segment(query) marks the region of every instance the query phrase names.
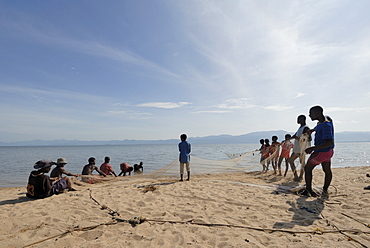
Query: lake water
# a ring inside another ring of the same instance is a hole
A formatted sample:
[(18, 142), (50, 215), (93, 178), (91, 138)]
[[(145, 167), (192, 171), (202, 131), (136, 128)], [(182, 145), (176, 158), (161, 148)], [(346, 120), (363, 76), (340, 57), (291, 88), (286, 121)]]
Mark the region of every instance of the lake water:
[[(55, 161), (60, 157), (66, 158), (68, 162), (65, 169), (76, 174), (81, 173), (83, 166), (86, 164), (89, 157), (95, 157), (97, 162), (98, 168), (103, 161), (105, 156), (112, 158), (110, 163), (116, 172), (120, 172), (119, 167), (119, 163), (126, 162), (132, 165), (141, 161), (144, 161), (144, 173), (150, 173), (168, 165), (178, 159), (178, 150), (177, 145), (134, 145), (112, 146), (69, 146), (47, 147), (0, 147), (0, 187), (17, 187), (26, 185), (30, 171), (32, 171), (35, 162), (42, 159), (50, 159)], [(259, 144), (228, 144), (224, 145), (220, 144), (192, 144), (192, 156), (208, 160), (227, 160), (230, 158), (224, 153), (230, 153), (234, 154), (248, 152), (251, 159), (248, 158), (239, 162), (239, 167), (244, 167), (248, 170), (261, 170), (258, 161), (259, 156), (258, 152), (254, 154), (251, 151), (259, 148)], [(345, 167), (370, 166), (370, 142), (362, 142), (360, 143), (337, 143), (335, 149), (335, 154), (332, 160), (332, 168)]]

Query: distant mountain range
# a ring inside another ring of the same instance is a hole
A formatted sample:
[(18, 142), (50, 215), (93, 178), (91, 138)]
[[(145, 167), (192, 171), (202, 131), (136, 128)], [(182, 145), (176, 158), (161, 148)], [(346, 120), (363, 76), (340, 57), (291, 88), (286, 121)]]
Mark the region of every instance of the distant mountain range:
[[(127, 139), (123, 140), (95, 141), (64, 140), (36, 140), (30, 141), (8, 142), (0, 142), (0, 146), (72, 146), (95, 145), (128, 145), (151, 144), (177, 144), (180, 139), (156, 140), (130, 140)], [(269, 138), (270, 140), (273, 135), (279, 136), (279, 141), (282, 141), (287, 133), (293, 134), (295, 132), (289, 132), (282, 130), (278, 130), (276, 131), (263, 131), (234, 136), (232, 135), (220, 135), (201, 137), (189, 137), (188, 141), (193, 144), (243, 144), (254, 143), (259, 144), (259, 140), (262, 138)], [(370, 142), (370, 132), (340, 132), (335, 134), (335, 142)]]

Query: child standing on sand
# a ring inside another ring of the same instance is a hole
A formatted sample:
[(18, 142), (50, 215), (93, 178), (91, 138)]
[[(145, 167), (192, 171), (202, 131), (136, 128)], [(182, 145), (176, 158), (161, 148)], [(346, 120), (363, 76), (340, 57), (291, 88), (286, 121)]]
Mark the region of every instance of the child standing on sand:
[(265, 143), (261, 148), (261, 163), (263, 167), (263, 172), (267, 172), (269, 168), (270, 160), (269, 155), (270, 157), (270, 148), (269, 139), (265, 139), (264, 142)]
[(291, 136), (290, 134), (286, 134), (285, 136), (285, 140), (281, 143), (282, 150), (279, 158), (278, 165), (278, 169), (279, 173), (278, 176), (282, 176), (281, 169), (281, 164), (283, 160), (285, 158), (286, 168), (284, 175), (284, 178), (286, 175), (289, 167), (288, 160), (290, 156), (291, 149), (293, 148), (293, 143), (289, 140), (291, 140)]
[(187, 181), (191, 180), (190, 179), (190, 160), (191, 144), (186, 141), (187, 137), (187, 135), (182, 133), (180, 137), (181, 141), (178, 145), (180, 154), (179, 153), (180, 171), (180, 181), (183, 181), (184, 167), (185, 165), (186, 167), (186, 168), (188, 176)]
[(280, 149), (280, 142), (276, 141), (278, 140), (278, 137), (276, 136), (272, 136), (272, 143), (270, 149), (271, 156), (271, 160), (272, 166), (274, 170), (274, 174), (276, 174), (277, 167), (279, 155)]

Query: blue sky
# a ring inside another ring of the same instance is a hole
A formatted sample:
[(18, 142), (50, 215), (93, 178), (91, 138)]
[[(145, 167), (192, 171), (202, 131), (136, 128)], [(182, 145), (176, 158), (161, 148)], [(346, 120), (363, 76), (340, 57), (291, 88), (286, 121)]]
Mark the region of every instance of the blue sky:
[[(370, 115), (370, 14), (370, 1), (308, 1), (275, 1), (255, 0), (232, 1), (178, 0), (92, 1), (88, 0), (12, 1), (0, 1), (0, 141), (5, 142), (39, 139), (117, 140), (128, 139), (152, 140), (178, 138), (182, 132), (194, 137), (224, 134), (239, 135), (257, 131), (278, 130), (297, 131), (296, 116), (307, 113), (311, 106), (321, 105), (334, 120), (336, 131), (369, 131)], [(309, 126), (314, 126), (314, 122), (308, 120)]]

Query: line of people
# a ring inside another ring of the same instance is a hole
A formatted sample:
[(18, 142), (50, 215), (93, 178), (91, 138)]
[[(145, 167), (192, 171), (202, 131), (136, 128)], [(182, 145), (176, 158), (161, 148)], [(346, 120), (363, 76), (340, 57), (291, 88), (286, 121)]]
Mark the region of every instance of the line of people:
[[(330, 117), (323, 114), (323, 108), (320, 106), (315, 106), (309, 109), (309, 115), (312, 121), (317, 120), (318, 122), (316, 126), (312, 129), (309, 128), (306, 123), (306, 115), (298, 115), (297, 122), (300, 126), (294, 135), (286, 134), (284, 141), (280, 143), (277, 136), (273, 136), (271, 146), (268, 139), (260, 139), (261, 149), (260, 147), (261, 158), (260, 162), (263, 168), (263, 172), (269, 171), (269, 164), (271, 163), (274, 170), (274, 174), (278, 173), (278, 176), (282, 176), (281, 169), (281, 164), (284, 159), (287, 167), (283, 176), (286, 176), (289, 166), (290, 165), (295, 181), (301, 181), (304, 175), (306, 185), (306, 189), (301, 193), (305, 195), (315, 196), (317, 195), (312, 189), (312, 171), (317, 165), (321, 164), (325, 175), (323, 190), (323, 194), (327, 194), (332, 179), (331, 164), (331, 159), (334, 153), (334, 132), (333, 121)], [(299, 177), (295, 165), (295, 161), (298, 157), (301, 165)], [(315, 132), (314, 146), (311, 146), (311, 134)], [(306, 162), (306, 154), (310, 154), (310, 156)], [(290, 143), (293, 138), (294, 140), (294, 144)], [(291, 154), (289, 153), (293, 150)]]
[[(58, 158), (56, 163), (48, 159), (44, 159), (36, 162), (34, 165), (35, 170), (30, 173), (27, 186), (27, 197), (34, 198), (44, 198), (56, 194), (63, 193), (65, 190), (74, 191), (73, 184), (81, 185), (78, 180), (69, 177), (67, 176), (76, 177), (81, 177), (83, 182), (92, 183), (99, 180), (94, 177), (93, 172), (94, 171), (98, 172), (100, 176), (106, 177), (107, 176), (117, 176), (111, 165), (109, 164), (110, 158), (105, 156), (104, 163), (100, 166), (100, 170), (96, 165), (96, 160), (93, 156), (88, 159), (88, 164), (84, 166), (81, 174), (75, 174), (65, 170), (64, 166), (69, 162), (64, 158)], [(125, 176), (127, 172), (130, 176), (132, 171), (139, 173), (143, 173), (143, 162), (141, 162), (132, 166), (126, 163), (121, 163), (120, 166), (121, 172), (118, 176)], [(53, 165), (57, 166), (51, 171), (50, 176), (46, 175), (51, 169)], [(67, 175), (64, 178), (63, 175)]]
[[(278, 136), (272, 136), (272, 142), (270, 146), (269, 139), (260, 139), (261, 148), (259, 149), (261, 153), (261, 159), (260, 161), (263, 167), (263, 172), (267, 172), (269, 169), (269, 165), (271, 162), (274, 172), (274, 174), (278, 173), (278, 176), (282, 176), (281, 168), (281, 164), (283, 160), (285, 160), (286, 168), (284, 175), (284, 177), (286, 176), (290, 165), (292, 171), (294, 175), (294, 181), (301, 181), (303, 177), (304, 173), (304, 167), (306, 159), (306, 153), (303, 151), (307, 148), (311, 146), (311, 140), (312, 140), (309, 127), (306, 124), (306, 118), (303, 114), (297, 117), (297, 122), (300, 126), (295, 134), (292, 136), (286, 133), (284, 141), (278, 142)], [(295, 165), (295, 161), (298, 157), (301, 165), (300, 175), (298, 176), (297, 170)], [(294, 144), (290, 141), (294, 138)], [(291, 152), (292, 148), (293, 150), (292, 155)]]

